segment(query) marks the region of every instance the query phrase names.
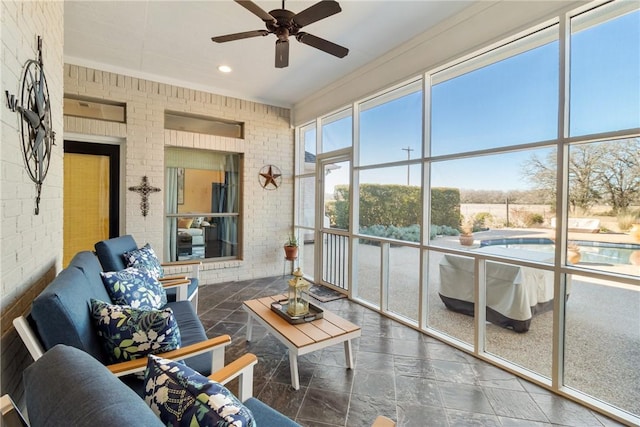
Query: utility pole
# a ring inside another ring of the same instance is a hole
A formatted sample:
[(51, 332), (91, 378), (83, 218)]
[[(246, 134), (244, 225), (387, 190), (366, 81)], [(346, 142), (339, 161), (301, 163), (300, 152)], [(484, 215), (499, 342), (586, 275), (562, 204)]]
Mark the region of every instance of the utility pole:
[[(401, 148), (401, 150), (406, 151), (407, 151), (407, 160), (409, 161), (411, 157), (411, 151), (414, 151), (414, 149), (411, 149), (409, 145), (407, 148)], [(410, 166), (408, 163), (407, 168), (407, 186), (411, 185), (410, 184)]]

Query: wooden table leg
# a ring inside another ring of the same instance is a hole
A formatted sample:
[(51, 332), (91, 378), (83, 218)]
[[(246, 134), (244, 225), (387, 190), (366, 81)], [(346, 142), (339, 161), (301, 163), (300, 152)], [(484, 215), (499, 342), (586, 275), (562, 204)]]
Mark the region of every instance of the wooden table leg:
[(344, 342), (345, 356), (347, 366), (349, 369), (353, 369), (354, 365), (353, 360), (353, 356), (351, 344), (351, 340), (347, 340)]
[(300, 386), (299, 381), (298, 365), (297, 356), (296, 352), (291, 349), (288, 350), (289, 354), (290, 371), (292, 387), (296, 390), (299, 390)]

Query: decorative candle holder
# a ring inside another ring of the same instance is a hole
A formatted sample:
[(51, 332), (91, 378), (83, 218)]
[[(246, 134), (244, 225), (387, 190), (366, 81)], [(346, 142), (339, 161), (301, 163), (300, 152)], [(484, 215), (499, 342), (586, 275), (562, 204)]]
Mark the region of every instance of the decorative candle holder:
[(288, 302), (287, 313), (293, 316), (301, 316), (309, 313), (309, 295), (310, 283), (303, 278), (303, 273), (299, 267), (293, 273), (293, 278), (288, 281)]

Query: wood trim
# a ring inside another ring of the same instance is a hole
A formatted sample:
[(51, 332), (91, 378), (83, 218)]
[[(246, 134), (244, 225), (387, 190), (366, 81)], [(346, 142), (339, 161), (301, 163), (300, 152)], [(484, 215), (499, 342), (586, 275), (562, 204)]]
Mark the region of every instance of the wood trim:
[[(174, 350), (168, 352), (156, 354), (156, 356), (168, 359), (179, 360), (207, 352), (221, 346), (225, 346), (231, 343), (231, 337), (226, 334)], [(111, 372), (119, 376), (141, 370), (147, 365), (147, 358), (140, 358), (107, 366)]]
[(382, 416), (378, 416), (374, 422), (372, 426), (373, 427), (395, 427), (396, 423), (390, 419), (386, 417)]
[(181, 280), (167, 280), (161, 281), (162, 286), (165, 288), (169, 288), (186, 285), (188, 285), (192, 282), (189, 279), (185, 280), (179, 279)]
[(186, 281), (190, 281), (189, 277), (184, 275), (172, 275), (170, 276), (165, 276), (158, 278), (158, 281), (163, 282), (171, 281), (176, 280)]
[(197, 265), (202, 266), (202, 262), (200, 261), (187, 260), (183, 261), (176, 261), (161, 263), (162, 266), (170, 267), (181, 266)]
[(258, 361), (257, 356), (251, 353), (247, 353), (227, 365), (223, 368), (210, 375), (208, 378), (219, 383), (225, 384), (241, 374), (246, 374), (245, 370), (250, 367), (253, 367)]

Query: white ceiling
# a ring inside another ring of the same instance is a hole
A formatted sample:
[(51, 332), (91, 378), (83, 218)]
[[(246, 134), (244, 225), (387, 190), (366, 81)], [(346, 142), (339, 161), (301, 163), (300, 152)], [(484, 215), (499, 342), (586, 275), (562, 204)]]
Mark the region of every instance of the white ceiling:
[[(470, 5), (473, 0), (455, 1), (399, 1), (339, 0), (342, 12), (304, 27), (304, 31), (346, 47), (351, 51), (342, 60), (291, 38), (289, 67), (280, 70), (274, 67), (275, 35), (239, 40), (220, 44), (211, 42), (210, 37), (265, 28), (262, 20), (232, 0), (173, 1), (151, 0), (119, 1), (85, 1), (65, 0), (64, 25), (64, 62), (132, 76), (285, 107), (290, 107), (334, 81), (352, 72)], [(286, 9), (297, 13), (316, 3), (316, 1), (290, 0), (285, 3)], [(265, 11), (282, 8), (281, 1), (254, 0)], [(216, 68), (223, 63), (233, 68), (232, 74), (222, 74)]]

